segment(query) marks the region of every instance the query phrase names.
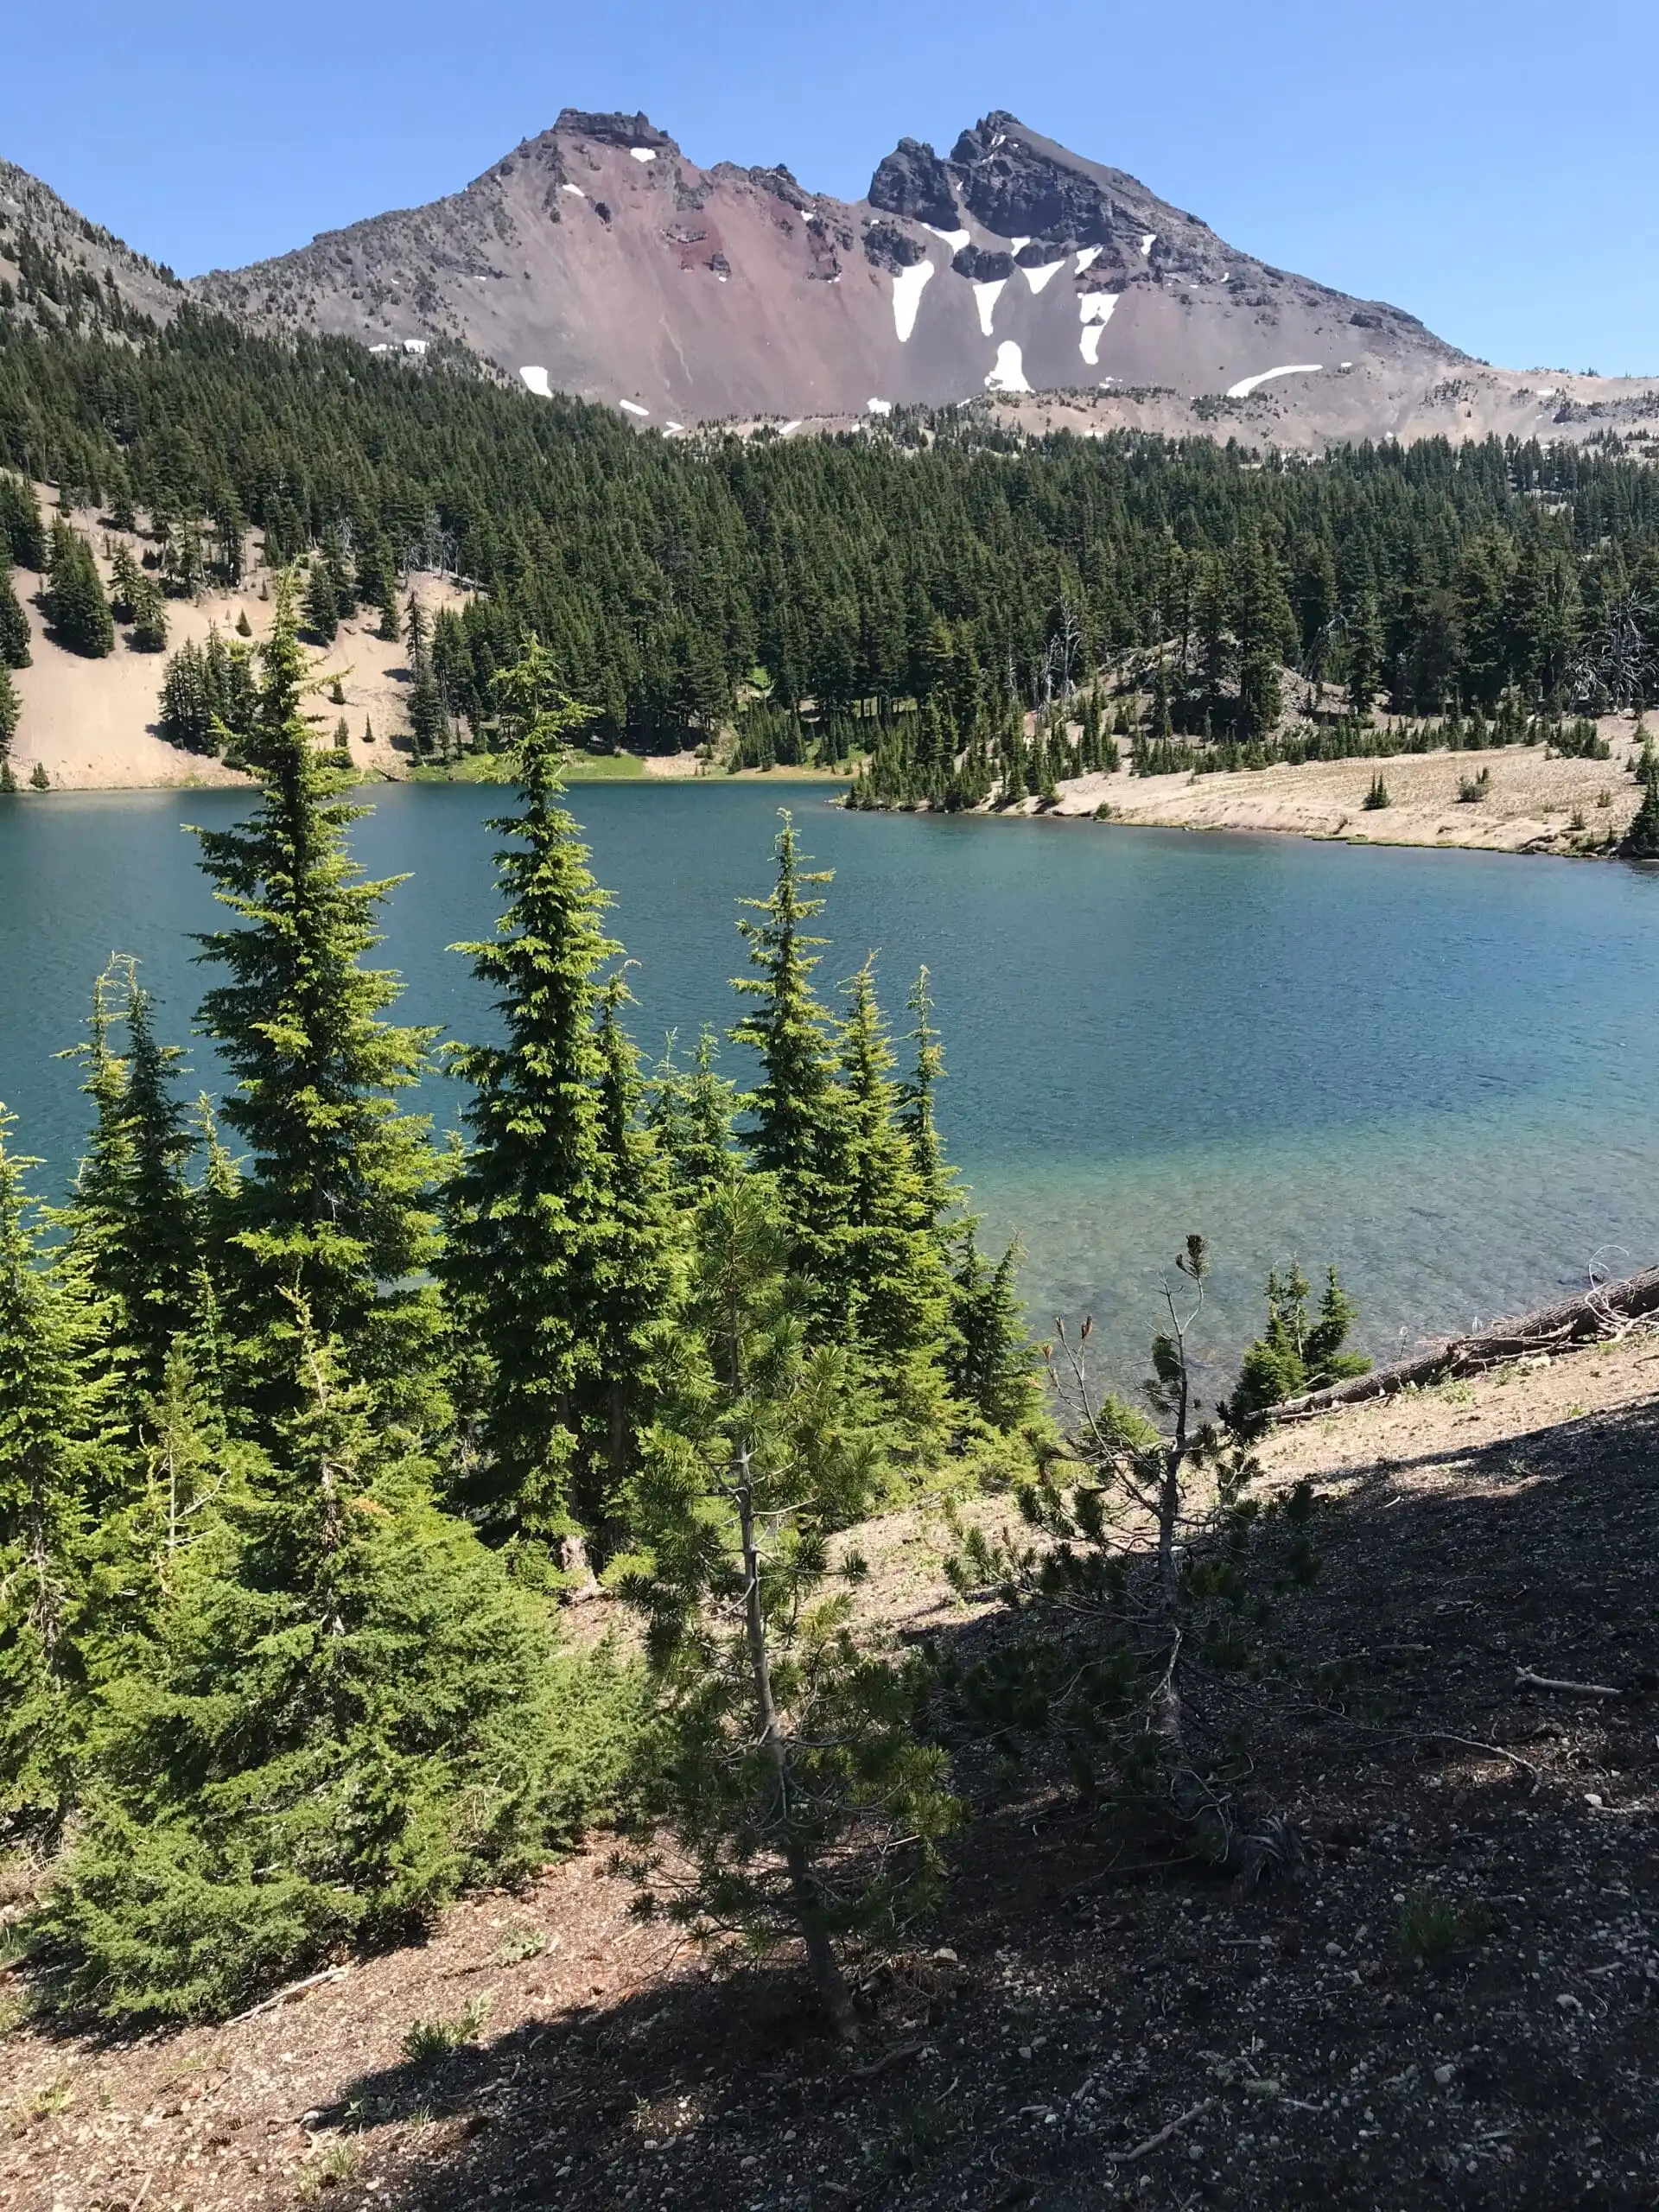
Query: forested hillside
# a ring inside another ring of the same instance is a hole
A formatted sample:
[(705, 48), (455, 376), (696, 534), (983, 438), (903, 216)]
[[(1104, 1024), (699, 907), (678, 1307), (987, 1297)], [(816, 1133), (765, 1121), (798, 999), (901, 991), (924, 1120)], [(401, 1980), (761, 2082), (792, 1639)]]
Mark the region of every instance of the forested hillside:
[(939, 745), (961, 749), (1116, 654), (1180, 642), (1171, 724), (1250, 739), (1272, 701), (1264, 677), (1287, 659), (1362, 696), (1374, 683), (1398, 712), (1511, 703), (1526, 713), (1630, 699), (1650, 683), (1659, 636), (1659, 479), (1618, 451), (1520, 445), (1364, 447), (1306, 464), (1200, 440), (1175, 444), (1134, 435), (1018, 442), (974, 412), (903, 416), (839, 438), (638, 435), (604, 410), (507, 391), (459, 353), (415, 365), (372, 357), (349, 341), (257, 340), (194, 308), (134, 346), (0, 326), (0, 461), (112, 514), (200, 518), (221, 544), (257, 525), (276, 563), (320, 550), (347, 589), (374, 601), (399, 567), (459, 572), (481, 588), (448, 642), (438, 676), (451, 710), (479, 726), (491, 715), (491, 679), (537, 631), (570, 692), (594, 708), (594, 742), (676, 748), (770, 686), (768, 711), (829, 713), (931, 700), (943, 719)]

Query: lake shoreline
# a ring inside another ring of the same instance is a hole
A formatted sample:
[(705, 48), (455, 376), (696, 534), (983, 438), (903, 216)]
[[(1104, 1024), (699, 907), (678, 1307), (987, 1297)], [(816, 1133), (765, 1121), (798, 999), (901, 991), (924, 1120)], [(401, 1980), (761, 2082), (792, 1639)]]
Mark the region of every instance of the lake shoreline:
[[(1410, 753), (1208, 773), (1139, 777), (1128, 767), (1059, 781), (1053, 802), (1028, 798), (1007, 805), (989, 799), (970, 811), (987, 818), (1090, 821), (1103, 826), (1295, 836), (1306, 841), (1360, 846), (1480, 851), (1577, 859), (1617, 857), (1642, 796), (1632, 773), (1637, 753), (1630, 741), (1605, 760), (1546, 758), (1541, 748), (1516, 747)], [(1381, 778), (1389, 796), (1385, 807), (1367, 804), (1374, 780)]]

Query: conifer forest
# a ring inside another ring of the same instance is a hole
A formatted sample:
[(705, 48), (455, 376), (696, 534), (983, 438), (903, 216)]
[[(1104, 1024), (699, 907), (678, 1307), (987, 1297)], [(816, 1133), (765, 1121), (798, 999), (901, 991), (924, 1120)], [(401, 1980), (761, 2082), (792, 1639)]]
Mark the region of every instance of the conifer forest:
[[(1359, 1306), (1326, 1253), (1276, 1253), (1253, 1340), (1221, 1378), (1204, 1363), (1213, 1255), (1198, 1221), (1169, 1254), (1143, 1345), (1103, 1344), (1088, 1313), (1027, 1318), (1019, 1243), (988, 1235), (944, 1138), (954, 1067), (927, 972), (891, 974), (787, 809), (733, 912), (731, 994), (660, 1052), (641, 1048), (624, 910), (596, 879), (564, 785), (590, 752), (843, 771), (847, 806), (958, 811), (1124, 765), (1148, 775), (1363, 760), (1378, 817), (1406, 753), (1539, 744), (1574, 762), (1609, 758), (1596, 716), (1642, 711), (1659, 680), (1659, 476), (1618, 445), (1361, 444), (1310, 459), (1206, 440), (1014, 435), (984, 407), (899, 410), (846, 435), (640, 434), (606, 409), (516, 391), (456, 348), (382, 359), (340, 340), (261, 338), (193, 305), (98, 334), (0, 322), (0, 804), (43, 816), (6, 760), (33, 637), (16, 573), (29, 572), (46, 635), (79, 661), (153, 653), (164, 738), (248, 773), (240, 812), (192, 833), (218, 919), (195, 940), (198, 1002), (164, 1003), (123, 946), (60, 1014), (87, 1134), (60, 1187), (0, 1103), (0, 2056), (26, 2033), (36, 2073), (0, 2113), (0, 2199), (73, 2099), (43, 2052), (157, 2063), (156, 2126), (233, 2077), (251, 2023), (287, 2152), (194, 2132), (148, 2209), (234, 2202), (633, 2206), (1394, 2204), (1649, 2203), (1655, 1950), (1639, 1904), (1651, 1881), (1653, 1328), (1659, 1276), (1592, 1263), (1590, 1289), (1372, 1369)], [(409, 653), (415, 760), (492, 755), (493, 925), (448, 950), (491, 1008), (474, 1035), (412, 1024), (378, 947), (408, 879), (365, 874), (353, 836), (366, 810), (318, 652), (365, 616)], [(421, 1974), (421, 2009), (314, 2105), (285, 2086), (328, 1997), (348, 1999), (333, 2051), (381, 2030)], [(258, 569), (269, 629), (169, 636), (179, 602)], [(1659, 771), (1649, 741), (1633, 764), (1643, 796), (1624, 857), (1659, 855)], [(1062, 993), (1116, 944), (1056, 947), (1039, 985)], [(122, 2088), (73, 2107), (87, 2158)], [(514, 1973), (518, 2013), (492, 2041), (489, 2007)], [(976, 829), (858, 820), (851, 836)], [(1586, 2080), (1606, 2141), (1571, 2120)], [(429, 619), (416, 577), (457, 587)]]

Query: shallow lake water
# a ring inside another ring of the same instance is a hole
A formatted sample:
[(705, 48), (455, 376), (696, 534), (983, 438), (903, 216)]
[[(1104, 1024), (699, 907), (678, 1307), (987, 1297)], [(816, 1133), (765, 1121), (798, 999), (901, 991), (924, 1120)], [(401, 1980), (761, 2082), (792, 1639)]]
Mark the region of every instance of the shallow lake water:
[[(1380, 1357), (1430, 1333), (1544, 1301), (1598, 1268), (1621, 1274), (1659, 1257), (1659, 875), (1616, 866), (1059, 823), (845, 814), (813, 785), (577, 785), (570, 796), (632, 957), (637, 1039), (652, 1058), (665, 1030), (734, 1019), (737, 899), (767, 888), (779, 804), (793, 807), (805, 850), (836, 874), (824, 917), (826, 995), (873, 950), (895, 1030), (918, 963), (929, 965), (950, 1065), (940, 1116), (991, 1240), (1020, 1235), (1033, 1317), (1095, 1313), (1119, 1379), (1141, 1374), (1163, 1276), (1188, 1229), (1205, 1233), (1217, 1263), (1205, 1344), (1228, 1360), (1254, 1325), (1267, 1267), (1298, 1255), (1312, 1274), (1333, 1259), (1362, 1304), (1364, 1344)], [(51, 1057), (74, 1039), (92, 976), (114, 950), (139, 956), (168, 1039), (184, 1043), (206, 976), (191, 965), (191, 931), (213, 926), (214, 907), (182, 824), (233, 819), (245, 793), (53, 795), (0, 804), (0, 1092), (54, 1193), (72, 1171), (86, 1118), (73, 1066)], [(488, 1013), (452, 942), (487, 932), (495, 912), (486, 821), (505, 795), (469, 785), (380, 788), (353, 843), (372, 874), (410, 874), (389, 905), (385, 959), (406, 977), (405, 1017), (473, 1035)], [(460, 1094), (435, 1080), (422, 1100), (447, 1125)], [(196, 1044), (196, 1081), (213, 1087), (212, 1053)]]

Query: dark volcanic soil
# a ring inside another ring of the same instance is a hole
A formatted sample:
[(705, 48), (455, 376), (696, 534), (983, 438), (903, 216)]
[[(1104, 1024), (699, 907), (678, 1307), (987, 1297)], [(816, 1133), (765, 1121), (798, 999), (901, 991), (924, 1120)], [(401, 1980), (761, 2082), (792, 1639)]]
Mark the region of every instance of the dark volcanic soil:
[[(427, 1948), (372, 1961), (238, 2025), (103, 2047), (17, 2027), (0, 2045), (10, 2133), (0, 2139), (0, 2202), (31, 2212), (327, 2202), (454, 2211), (483, 2204), (808, 2212), (859, 2205), (1092, 2207), (1615, 2208), (1658, 2202), (1659, 1777), (1655, 1624), (1656, 1354), (1641, 1340), (1356, 1413), (1273, 1447), (1277, 1471), (1322, 1473), (1321, 1580), (1281, 1613), (1296, 1684), (1255, 1717), (1253, 1786), (1294, 1816), (1309, 1843), (1306, 1871), (1243, 1902), (1183, 1868), (1142, 1872), (1140, 1841), (1062, 1794), (988, 1804), (964, 1834), (945, 1916), (912, 1955), (869, 1974), (857, 2047), (837, 2051), (813, 2036), (788, 1973), (716, 1979), (632, 1923), (599, 1849), (527, 1892), (458, 1910)], [(475, 2041), (422, 2066), (402, 2056), (414, 2018), (455, 2019), (483, 2012)], [(986, 1619), (933, 1609), (934, 1630), (982, 1637)], [(1601, 1698), (1522, 1682), (1521, 1669), (1617, 1692)]]

